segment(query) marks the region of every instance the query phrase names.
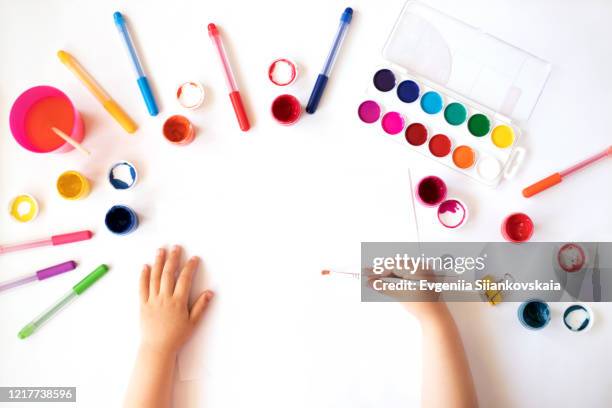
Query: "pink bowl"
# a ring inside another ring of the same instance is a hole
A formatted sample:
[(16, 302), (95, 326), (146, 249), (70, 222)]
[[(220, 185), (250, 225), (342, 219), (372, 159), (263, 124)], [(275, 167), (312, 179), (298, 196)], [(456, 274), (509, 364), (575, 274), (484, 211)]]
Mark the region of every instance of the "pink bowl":
[[(70, 100), (62, 91), (50, 86), (36, 86), (25, 91), (16, 99), (11, 109), (9, 119), (10, 127), (13, 137), (23, 148), (36, 153), (63, 153), (74, 149), (71, 145), (65, 142), (57, 143), (42, 143), (40, 139), (50, 137), (60, 138), (49, 129), (53, 126), (60, 128), (76, 141), (81, 142), (84, 138), (84, 125), (79, 113)], [(28, 116), (35, 111), (38, 119), (45, 122), (37, 125), (49, 128), (48, 133), (34, 137), (28, 126)], [(64, 104), (64, 110), (71, 110), (71, 123), (66, 124), (67, 116), (58, 116), (59, 109), (51, 110), (52, 104), (59, 105)], [(46, 148), (40, 144), (47, 144)]]

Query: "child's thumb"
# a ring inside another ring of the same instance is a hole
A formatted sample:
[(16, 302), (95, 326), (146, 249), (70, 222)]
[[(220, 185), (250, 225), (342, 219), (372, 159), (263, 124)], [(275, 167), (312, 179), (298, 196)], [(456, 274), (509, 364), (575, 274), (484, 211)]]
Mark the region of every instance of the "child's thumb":
[(205, 290), (197, 299), (193, 305), (191, 309), (190, 315), (190, 319), (193, 323), (197, 323), (200, 319), (206, 310), (210, 302), (214, 296), (214, 292), (210, 290)]

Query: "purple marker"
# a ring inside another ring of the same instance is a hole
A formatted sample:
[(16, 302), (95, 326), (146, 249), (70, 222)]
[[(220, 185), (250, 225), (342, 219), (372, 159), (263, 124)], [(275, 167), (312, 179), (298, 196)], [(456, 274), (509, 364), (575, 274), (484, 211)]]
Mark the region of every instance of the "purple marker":
[(69, 261), (37, 271), (33, 274), (24, 276), (13, 280), (0, 283), (0, 292), (7, 290), (38, 280), (44, 280), (52, 277), (75, 269), (77, 265), (75, 261)]

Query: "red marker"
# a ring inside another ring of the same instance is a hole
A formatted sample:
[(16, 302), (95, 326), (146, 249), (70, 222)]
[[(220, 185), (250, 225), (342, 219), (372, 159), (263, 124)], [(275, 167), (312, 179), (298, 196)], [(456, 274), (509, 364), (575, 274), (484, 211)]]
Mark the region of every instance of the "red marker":
[(245, 110), (243, 104), (232, 70), (226, 55), (220, 34), (215, 24), (211, 23), (208, 26), (209, 35), (218, 52), (223, 68), (229, 90), (230, 91), (229, 96), (231, 101), (241, 130), (247, 132), (250, 128), (250, 124)]

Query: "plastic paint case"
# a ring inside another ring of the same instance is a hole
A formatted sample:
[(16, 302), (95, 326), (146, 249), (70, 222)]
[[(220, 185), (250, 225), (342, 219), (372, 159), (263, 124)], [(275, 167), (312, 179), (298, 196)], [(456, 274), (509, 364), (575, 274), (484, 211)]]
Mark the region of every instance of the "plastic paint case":
[(67, 200), (77, 200), (85, 198), (90, 193), (90, 184), (87, 178), (79, 172), (70, 170), (63, 173), (58, 177), (56, 184), (57, 191), (61, 197)]
[(14, 220), (24, 223), (34, 220), (38, 214), (39, 210), (39, 206), (38, 203), (34, 197), (28, 194), (20, 194), (11, 200), (9, 204), (8, 209), (9, 213)]
[(50, 129), (56, 127), (63, 131), (78, 143), (82, 142), (84, 138), (84, 125), (80, 115), (68, 97), (60, 90), (50, 86), (36, 86), (25, 91), (16, 99), (11, 109), (9, 120), (12, 134), (15, 140), (24, 148), (35, 153), (65, 153), (74, 149), (71, 145), (65, 142)]
[[(383, 57), (387, 62), (372, 70), (366, 96), (360, 101), (371, 100), (379, 105), (381, 119), (386, 113), (396, 112), (404, 118), (406, 129), (392, 136), (383, 130), (381, 134), (490, 187), (495, 187), (504, 178), (513, 177), (526, 152), (517, 145), (521, 136), (521, 126), (528, 120), (549, 75), (550, 64), (417, 1), (408, 1), (401, 13), (383, 49)], [(423, 124), (427, 131), (426, 141), (415, 146), (407, 141), (405, 131), (413, 123)], [(429, 143), (433, 135), (446, 135), (451, 146), (447, 153), (437, 157), (431, 151)], [(455, 162), (453, 153), (460, 145), (473, 150), (473, 160)], [(442, 106), (435, 106), (436, 98), (430, 98), (435, 93), (441, 97)], [(416, 93), (412, 82), (419, 87), (417, 100), (410, 102)], [(382, 70), (388, 70), (375, 81), (375, 76)], [(361, 121), (381, 128), (381, 123)], [(402, 86), (410, 92), (402, 91)]]

